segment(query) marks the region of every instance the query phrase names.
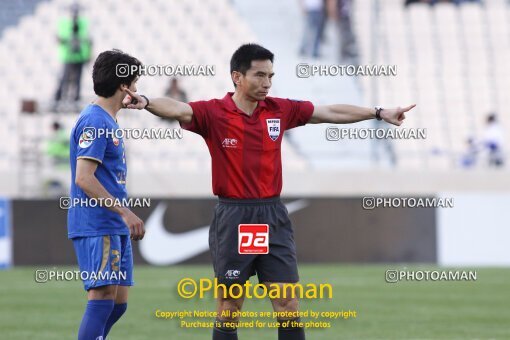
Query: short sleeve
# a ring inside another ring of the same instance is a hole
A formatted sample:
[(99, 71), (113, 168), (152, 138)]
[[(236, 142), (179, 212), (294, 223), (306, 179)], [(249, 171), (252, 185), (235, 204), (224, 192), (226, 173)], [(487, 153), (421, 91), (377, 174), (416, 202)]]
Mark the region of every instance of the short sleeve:
[(286, 123), (285, 128), (286, 130), (290, 129), (307, 124), (312, 116), (314, 109), (313, 104), (309, 101), (303, 101), (288, 99), (281, 99), (281, 102)]
[(85, 119), (82, 123), (78, 124), (73, 137), (75, 139), (77, 147), (76, 158), (91, 159), (102, 163), (105, 155), (107, 144), (107, 135), (104, 133), (97, 133), (100, 131), (106, 131), (107, 128), (105, 123), (99, 119)]
[(192, 108), (193, 111), (192, 120), (190, 123), (180, 123), (181, 127), (186, 130), (196, 133), (200, 135), (205, 139), (208, 135), (209, 116), (208, 107), (208, 101), (197, 101), (195, 102), (189, 102), (189, 104)]

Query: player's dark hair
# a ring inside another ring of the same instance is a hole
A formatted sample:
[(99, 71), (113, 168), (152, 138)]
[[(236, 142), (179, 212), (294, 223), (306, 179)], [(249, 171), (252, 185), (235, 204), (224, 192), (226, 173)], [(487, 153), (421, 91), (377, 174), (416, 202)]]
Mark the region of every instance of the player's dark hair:
[(139, 74), (132, 74), (129, 71), (133, 65), (141, 66), (142, 64), (139, 60), (119, 50), (114, 49), (100, 53), (94, 64), (92, 73), (94, 92), (99, 96), (107, 98), (113, 96), (120, 85), (124, 84), (129, 87)]
[(245, 44), (241, 46), (236, 50), (232, 56), (230, 63), (230, 73), (236, 71), (241, 73), (245, 75), (247, 70), (251, 68), (251, 62), (254, 60), (269, 60), (273, 63), (274, 55), (272, 52), (265, 48), (257, 44), (253, 44)]

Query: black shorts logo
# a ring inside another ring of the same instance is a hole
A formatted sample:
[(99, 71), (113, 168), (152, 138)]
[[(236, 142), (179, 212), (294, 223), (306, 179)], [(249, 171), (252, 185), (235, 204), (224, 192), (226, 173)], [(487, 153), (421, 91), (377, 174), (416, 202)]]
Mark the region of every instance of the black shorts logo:
[(230, 279), (238, 279), (240, 275), (240, 270), (227, 270), (227, 272), (225, 274), (225, 278)]
[(269, 254), (269, 224), (240, 224), (238, 228), (238, 250), (239, 254)]

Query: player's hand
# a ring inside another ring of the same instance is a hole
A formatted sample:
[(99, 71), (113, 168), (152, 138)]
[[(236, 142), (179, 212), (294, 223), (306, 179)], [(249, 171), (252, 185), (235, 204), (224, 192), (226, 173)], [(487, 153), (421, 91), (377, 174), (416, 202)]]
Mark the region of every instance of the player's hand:
[(391, 124), (398, 126), (402, 125), (403, 122), (406, 117), (405, 118), (405, 113), (409, 111), (414, 108), (417, 104), (414, 104), (403, 108), (399, 107), (391, 109), (383, 109), (380, 114), (381, 118), (385, 121)]
[(131, 239), (135, 241), (143, 239), (145, 232), (144, 224), (142, 220), (135, 215), (130, 209), (124, 208), (120, 214), (123, 220), (128, 227), (130, 233)]
[(144, 109), (147, 104), (147, 103), (146, 99), (142, 97), (135, 92), (133, 92), (127, 88), (123, 90), (126, 92), (126, 95), (122, 102), (124, 108), (135, 109), (140, 109), (138, 110)]

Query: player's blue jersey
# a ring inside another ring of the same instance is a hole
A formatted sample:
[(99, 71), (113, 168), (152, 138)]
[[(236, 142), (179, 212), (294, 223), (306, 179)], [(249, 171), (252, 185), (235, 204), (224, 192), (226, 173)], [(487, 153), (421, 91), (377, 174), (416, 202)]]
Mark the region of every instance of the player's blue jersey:
[[(112, 196), (120, 200), (127, 199), (126, 182), (127, 170), (124, 143), (122, 139), (122, 135), (114, 133), (119, 127), (114, 118), (100, 106), (92, 104), (86, 107), (81, 113), (71, 133), (70, 140), (71, 188), (71, 202), (80, 201), (87, 201), (88, 197), (80, 187), (75, 184), (77, 160), (81, 158), (90, 159), (99, 162), (95, 175), (98, 180)], [(129, 231), (119, 214), (99, 205), (88, 204), (71, 204), (68, 212), (68, 238), (111, 235), (129, 235)]]

